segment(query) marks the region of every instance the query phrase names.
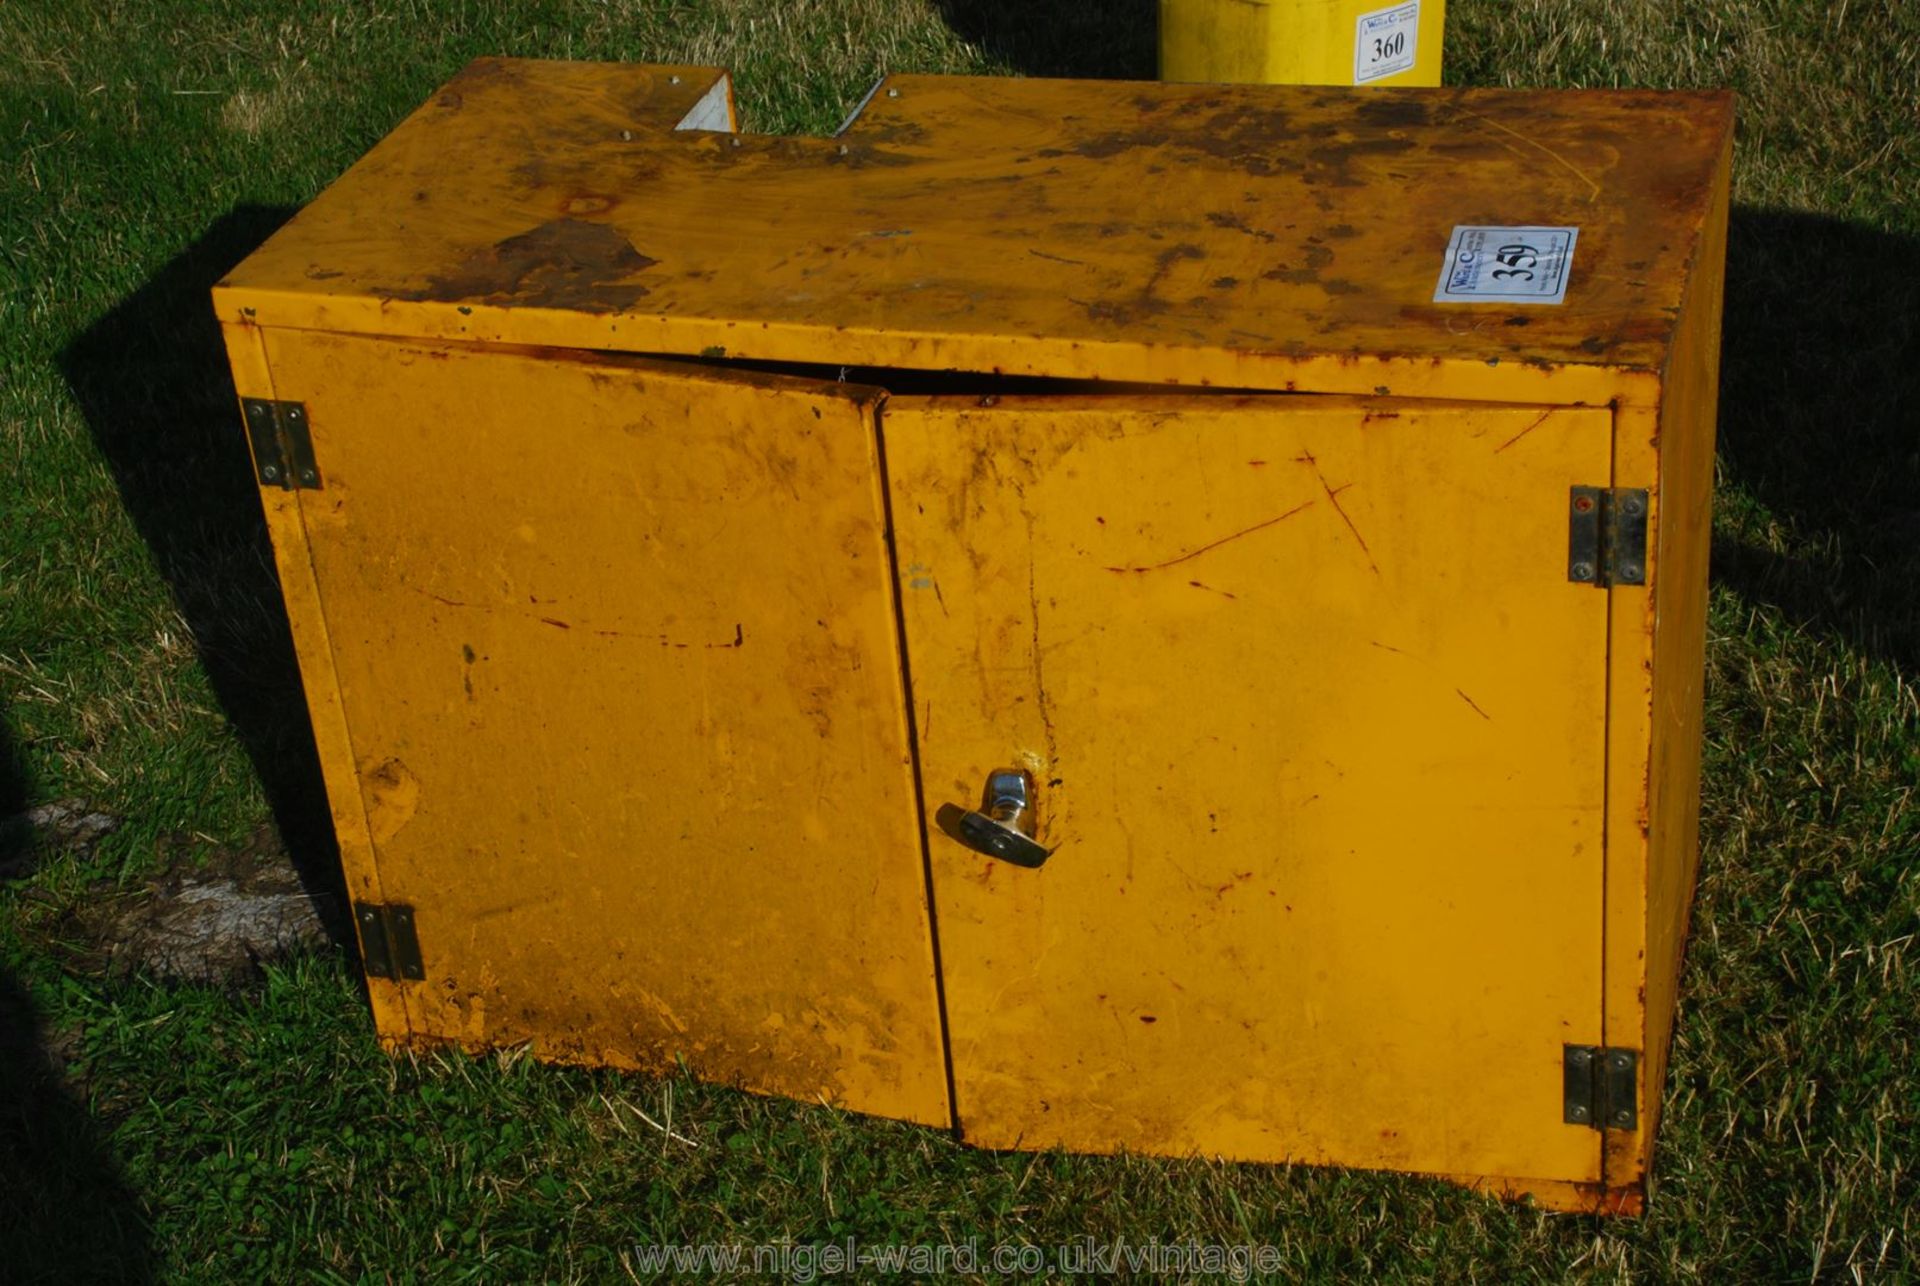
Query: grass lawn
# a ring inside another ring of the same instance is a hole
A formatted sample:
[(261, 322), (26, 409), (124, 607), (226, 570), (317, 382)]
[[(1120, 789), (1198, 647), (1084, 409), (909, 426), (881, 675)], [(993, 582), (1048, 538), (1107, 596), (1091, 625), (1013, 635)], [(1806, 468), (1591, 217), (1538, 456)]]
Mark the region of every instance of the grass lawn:
[(0, 22), (0, 814), (76, 797), (125, 820), (95, 846), (34, 853), (0, 840), (0, 1280), (644, 1278), (643, 1243), (1178, 1241), (1272, 1244), (1292, 1277), (1883, 1279), (1920, 1277), (1920, 805), (1920, 338), (1920, 5), (1907, 0), (1453, 1), (1446, 78), (1458, 84), (1730, 86), (1743, 93), (1730, 253), (1708, 689), (1703, 866), (1650, 1214), (1640, 1222), (1554, 1217), (1418, 1179), (1255, 1166), (970, 1152), (935, 1132), (675, 1081), (543, 1067), (522, 1056), (388, 1058), (376, 1048), (354, 962), (336, 949), (295, 957), (227, 987), (173, 983), (98, 967), (75, 934), (76, 913), (111, 884), (135, 888), (169, 856), (230, 854), (271, 819), (315, 881), (333, 860), (257, 503), (205, 290), (472, 56), (487, 53), (731, 65), (749, 130), (829, 132), (881, 71), (1152, 76), (1152, 5), (1138, 0), (584, 0), (271, 4), (246, 0), (5, 0)]

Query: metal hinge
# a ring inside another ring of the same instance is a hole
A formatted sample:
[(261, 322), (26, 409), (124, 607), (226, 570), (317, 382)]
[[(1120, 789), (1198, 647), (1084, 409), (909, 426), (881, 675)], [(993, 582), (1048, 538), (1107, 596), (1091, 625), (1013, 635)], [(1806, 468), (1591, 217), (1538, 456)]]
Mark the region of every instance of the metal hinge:
[(243, 397), (242, 406), (252, 447), (259, 483), (288, 489), (320, 489), (322, 481), (313, 452), (306, 409), (302, 403)]
[(1634, 585), (1646, 583), (1646, 550), (1649, 495), (1647, 489), (1573, 486), (1570, 490), (1568, 580), (1604, 588), (1615, 584)]
[(1637, 1125), (1637, 1051), (1584, 1045), (1565, 1045), (1563, 1066), (1564, 1122), (1598, 1129), (1633, 1130)]
[(409, 905), (393, 904), (387, 905), (355, 902), (355, 916), (361, 942), (365, 974), (370, 978), (381, 978), (399, 981), (419, 981), (425, 979), (424, 966), (416, 930), (414, 909)]

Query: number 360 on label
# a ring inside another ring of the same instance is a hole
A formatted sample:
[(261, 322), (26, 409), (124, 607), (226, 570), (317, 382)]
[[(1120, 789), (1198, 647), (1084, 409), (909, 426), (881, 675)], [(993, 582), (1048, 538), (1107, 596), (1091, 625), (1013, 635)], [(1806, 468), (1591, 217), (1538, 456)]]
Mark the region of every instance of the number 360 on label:
[(1421, 0), (1407, 0), (1392, 7), (1363, 14), (1357, 20), (1355, 39), (1354, 84), (1361, 85), (1411, 70), (1416, 65)]

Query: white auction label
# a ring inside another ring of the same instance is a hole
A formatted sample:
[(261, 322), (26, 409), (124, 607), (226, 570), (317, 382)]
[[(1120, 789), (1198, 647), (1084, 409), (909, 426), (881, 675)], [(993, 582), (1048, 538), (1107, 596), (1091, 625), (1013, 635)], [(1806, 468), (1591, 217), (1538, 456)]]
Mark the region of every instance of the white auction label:
[(1410, 0), (1393, 7), (1361, 15), (1357, 21), (1354, 66), (1354, 83), (1358, 85), (1409, 70), (1415, 65), (1420, 0)]
[(1561, 304), (1564, 300), (1578, 231), (1578, 227), (1515, 226), (1456, 226), (1453, 230), (1433, 302), (1491, 302)]

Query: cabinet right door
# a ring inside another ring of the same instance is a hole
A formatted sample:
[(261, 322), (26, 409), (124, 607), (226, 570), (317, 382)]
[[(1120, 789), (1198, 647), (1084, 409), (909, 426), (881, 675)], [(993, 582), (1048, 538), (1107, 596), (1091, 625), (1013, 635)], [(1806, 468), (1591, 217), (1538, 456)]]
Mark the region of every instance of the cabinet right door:
[[(1417, 403), (1312, 396), (894, 399), (882, 418), (959, 1120), (968, 1140), (989, 1146), (1208, 1155), (1580, 1182), (1600, 1179), (1600, 1134), (1563, 1121), (1563, 1045), (1600, 1043), (1608, 593), (1569, 580), (1569, 488), (1609, 485), (1611, 417), (1605, 409)], [(968, 848), (952, 816), (979, 807), (986, 776), (1009, 767), (1032, 775), (1034, 834), (1051, 856), (1031, 869)]]

